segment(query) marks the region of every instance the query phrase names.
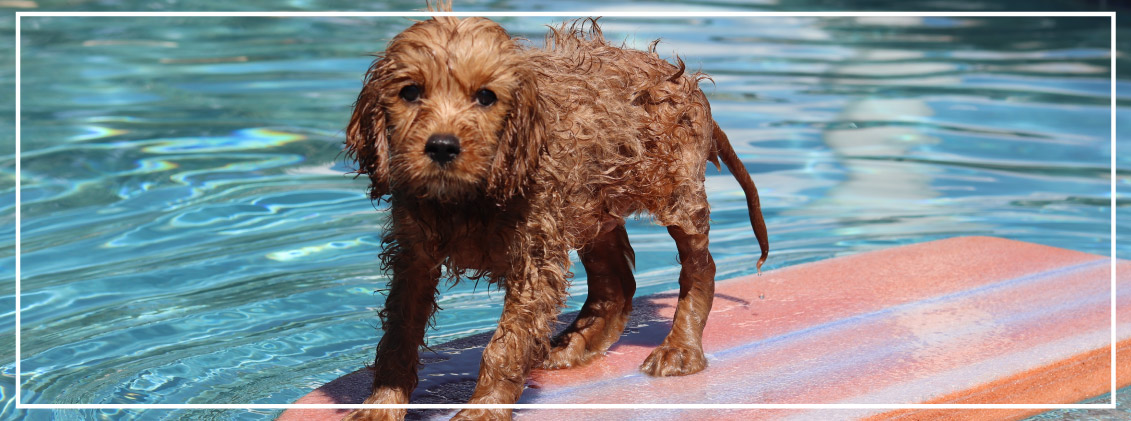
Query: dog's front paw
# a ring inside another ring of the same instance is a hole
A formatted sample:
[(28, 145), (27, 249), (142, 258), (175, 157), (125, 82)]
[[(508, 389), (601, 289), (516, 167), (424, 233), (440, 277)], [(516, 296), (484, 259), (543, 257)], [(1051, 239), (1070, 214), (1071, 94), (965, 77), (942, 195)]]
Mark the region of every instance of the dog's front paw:
[(473, 421), (488, 420), (492, 421), (507, 420), (511, 419), (511, 409), (469, 409), (460, 410), (451, 420), (454, 421)]
[(395, 409), (381, 408), (379, 409), (359, 409), (347, 414), (342, 421), (398, 421), (403, 420), (407, 412), (405, 409)]
[(597, 354), (587, 350), (585, 337), (581, 334), (576, 332), (572, 332), (555, 341), (557, 344), (552, 347), (548, 355), (542, 363), (542, 367), (546, 369), (563, 369), (582, 365), (593, 359)]
[[(399, 421), (404, 419), (408, 411), (403, 408), (364, 408), (353, 411), (345, 416), (344, 421)], [(367, 404), (407, 404), (408, 400), (405, 394), (390, 388), (379, 388), (362, 403)]]
[(654, 349), (641, 366), (640, 370), (649, 375), (659, 377), (688, 375), (701, 371), (708, 365), (702, 349), (672, 345), (665, 343)]

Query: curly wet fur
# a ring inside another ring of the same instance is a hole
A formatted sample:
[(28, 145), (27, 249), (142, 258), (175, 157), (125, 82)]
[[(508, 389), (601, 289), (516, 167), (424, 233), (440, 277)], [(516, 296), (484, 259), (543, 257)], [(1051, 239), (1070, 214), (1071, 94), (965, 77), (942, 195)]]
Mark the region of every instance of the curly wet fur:
[[(380, 313), (385, 333), (378, 345), (373, 393), (366, 403), (406, 403), (417, 381), (418, 348), (424, 344), (424, 331), (434, 311), (439, 278), (481, 278), (500, 285), (506, 292), (498, 329), (484, 352), (478, 382), (470, 403), (513, 403), (519, 398), (529, 371), (540, 364), (554, 369), (584, 363), (610, 346), (622, 332), (635, 288), (632, 272), (634, 255), (623, 226), (625, 216), (645, 212), (667, 228), (679, 247), (681, 295), (671, 333), (641, 367), (651, 375), (687, 375), (706, 367), (700, 340), (713, 295), (714, 264), (708, 251), (709, 209), (703, 184), (707, 162), (722, 160), (735, 172), (751, 200), (751, 219), (757, 229), (761, 219), (755, 189), (711, 115), (708, 101), (697, 83), (708, 76), (662, 60), (651, 47), (647, 52), (612, 46), (604, 38), (595, 20), (578, 20), (550, 29), (543, 49), (525, 47), (494, 22), (481, 18), (438, 17), (415, 24), (394, 38), (368, 71), (347, 132), (347, 149), (370, 180), (374, 199), (387, 195), (392, 214), (384, 236), (383, 268), (393, 274), (385, 307)], [(577, 250), (587, 270), (591, 293), (577, 320), (551, 342), (552, 325), (565, 299), (570, 276), (568, 250)], [(428, 138), (436, 134), (452, 134), (460, 140), (459, 156), (442, 166), (423, 152)], [(400, 418), (405, 410), (380, 409), (354, 412), (352, 418)], [(509, 410), (464, 410), (456, 418), (504, 418)], [(496, 93), (498, 102), (484, 106), (473, 99), (480, 88)], [(414, 84), (422, 89), (419, 101), (400, 98), (401, 89)], [(768, 248), (762, 224), (763, 261)]]

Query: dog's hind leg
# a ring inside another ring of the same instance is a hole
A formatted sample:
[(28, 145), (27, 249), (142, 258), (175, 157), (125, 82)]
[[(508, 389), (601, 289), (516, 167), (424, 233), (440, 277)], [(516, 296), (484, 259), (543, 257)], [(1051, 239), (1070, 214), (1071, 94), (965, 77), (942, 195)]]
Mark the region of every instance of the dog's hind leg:
[(586, 363), (609, 348), (622, 334), (632, 308), (632, 298), (635, 292), (636, 284), (632, 273), (634, 264), (635, 254), (629, 243), (623, 220), (607, 223), (616, 224), (577, 252), (587, 274), (588, 296), (575, 321), (551, 341), (552, 349), (542, 366), (553, 369), (565, 368)]
[(691, 233), (679, 226), (669, 226), (668, 231), (676, 243), (680, 261), (682, 266), (679, 279), (680, 291), (671, 331), (661, 344), (647, 357), (640, 368), (644, 373), (654, 376), (674, 376), (691, 374), (703, 370), (707, 363), (702, 346), (702, 334), (713, 302), (715, 266), (713, 259), (708, 249), (709, 211), (704, 199), (704, 204), (696, 223), (697, 232)]

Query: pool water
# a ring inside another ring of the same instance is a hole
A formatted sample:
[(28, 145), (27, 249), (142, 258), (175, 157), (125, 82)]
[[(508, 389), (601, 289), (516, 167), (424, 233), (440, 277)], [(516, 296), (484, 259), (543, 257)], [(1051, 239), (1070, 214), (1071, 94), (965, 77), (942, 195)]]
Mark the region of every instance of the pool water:
[[(387, 211), (366, 198), (366, 180), (354, 178), (342, 149), (343, 131), (372, 53), (411, 22), (404, 18), (342, 17), (307, 18), (205, 17), (24, 17), (22, 23), (21, 283), (22, 402), (33, 403), (285, 403), (370, 361), (379, 333), (376, 317), (386, 276), (378, 268), (379, 237)], [(1107, 18), (798, 17), (714, 18), (602, 18), (606, 38), (641, 48), (662, 37), (658, 51), (711, 74), (715, 83), (704, 85), (714, 114), (759, 187), (773, 250), (764, 270), (898, 245), (963, 235), (992, 235), (1110, 256), (1111, 235), (1110, 30)], [(720, 280), (753, 273), (758, 251), (740, 189), (728, 172), (706, 174), (714, 221), (710, 239)], [(503, 293), (467, 281), (443, 289), (430, 344), (493, 330)], [(6, 402), (0, 418), (55, 419), (270, 419), (278, 410), (18, 411), (14, 408), (14, 362), (5, 354), (0, 389)], [(638, 296), (677, 288), (678, 261), (666, 230), (641, 217), (627, 225), (637, 256)], [(10, 291), (14, 282), (15, 151), (6, 148), (0, 158), (4, 200), (0, 203), (3, 279)], [(713, 10), (718, 5), (661, 3), (616, 7), (597, 2), (541, 2), (521, 5), (528, 10)], [(539, 42), (546, 27), (563, 18), (497, 17), (512, 33)], [(578, 264), (568, 311), (579, 308), (585, 297), (584, 271)], [(5, 350), (13, 347), (14, 318), (8, 312), (0, 322)], [(1125, 188), (1131, 157), (1117, 153), (1120, 189)], [(1118, 98), (1118, 124), (1130, 125), (1126, 96)], [(300, 3), (288, 9), (345, 9), (350, 6)], [(1117, 231), (1126, 234), (1131, 219), (1120, 211)], [(420, 7), (411, 1), (388, 6), (399, 11)], [(1115, 255), (1131, 259), (1131, 247), (1120, 244)], [(14, 308), (14, 297), (6, 292), (2, 308)], [(13, 79), (11, 66), (0, 68), (4, 80)], [(769, 4), (752, 10), (785, 10)]]

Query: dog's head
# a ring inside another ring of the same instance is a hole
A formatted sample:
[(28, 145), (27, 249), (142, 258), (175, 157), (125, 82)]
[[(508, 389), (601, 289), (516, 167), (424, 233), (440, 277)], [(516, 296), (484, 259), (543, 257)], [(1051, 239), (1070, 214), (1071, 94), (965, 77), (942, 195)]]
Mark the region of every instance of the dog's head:
[(543, 147), (542, 107), (535, 86), (535, 73), (522, 58), (522, 47), (494, 22), (481, 18), (436, 17), (413, 25), (395, 37), (369, 69), (347, 130), (347, 148), (359, 163), (359, 173), (368, 174), (371, 180), (371, 194), (373, 198), (395, 191), (419, 197), (452, 202), (479, 195), (491, 197), (500, 202), (521, 193)]

